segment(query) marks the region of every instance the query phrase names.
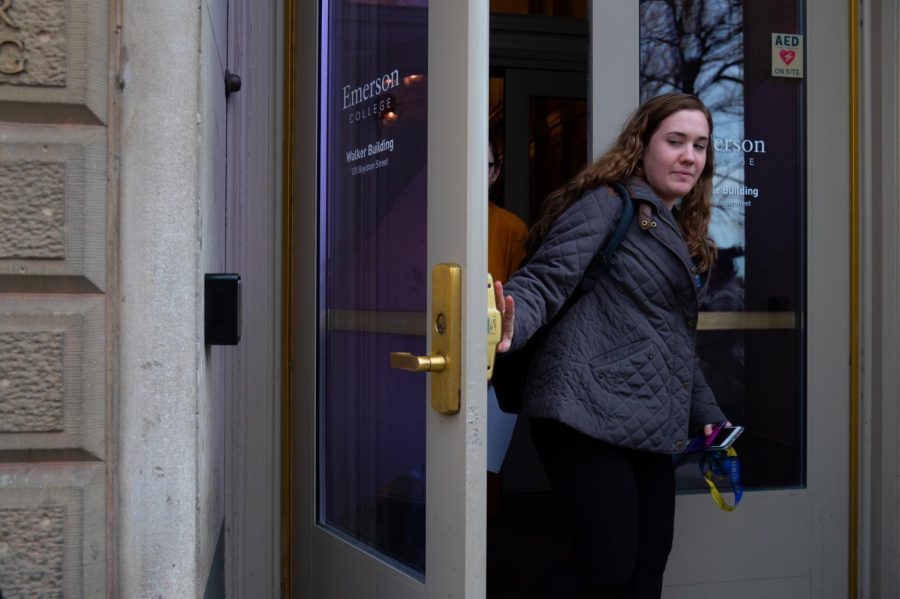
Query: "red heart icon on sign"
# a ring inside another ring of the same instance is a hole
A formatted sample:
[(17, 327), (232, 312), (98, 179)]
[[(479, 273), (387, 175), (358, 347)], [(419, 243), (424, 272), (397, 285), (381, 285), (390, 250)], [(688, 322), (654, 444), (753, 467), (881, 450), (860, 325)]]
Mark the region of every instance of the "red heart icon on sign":
[(796, 52), (792, 50), (781, 50), (779, 53), (781, 58), (786, 65), (790, 65), (796, 57)]

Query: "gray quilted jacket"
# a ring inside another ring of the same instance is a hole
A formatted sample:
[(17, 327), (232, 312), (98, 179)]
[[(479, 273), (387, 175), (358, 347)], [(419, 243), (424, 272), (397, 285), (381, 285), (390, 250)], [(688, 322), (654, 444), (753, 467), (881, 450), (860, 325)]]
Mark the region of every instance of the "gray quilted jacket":
[[(614, 256), (614, 266), (556, 322), (535, 354), (528, 376), (522, 411), (527, 415), (558, 420), (592, 437), (620, 446), (663, 453), (679, 453), (690, 435), (698, 434), (704, 424), (725, 420), (699, 368), (695, 348), (699, 294), (693, 264), (680, 229), (673, 215), (642, 179), (633, 178), (626, 184), (634, 199), (652, 207), (651, 225), (643, 230), (638, 213)], [(535, 255), (505, 283), (504, 291), (515, 299), (515, 326), (512, 350), (519, 349), (543, 323), (550, 322), (579, 284), (596, 251), (605, 245), (618, 223), (623, 203), (614, 190), (605, 186), (588, 192), (559, 217)]]

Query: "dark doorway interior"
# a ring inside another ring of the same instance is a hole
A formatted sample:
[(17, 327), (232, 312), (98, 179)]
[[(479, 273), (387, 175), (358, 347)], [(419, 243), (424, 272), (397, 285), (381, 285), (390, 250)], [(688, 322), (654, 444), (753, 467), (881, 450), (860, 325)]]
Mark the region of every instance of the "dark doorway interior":
[[(587, 23), (583, 12), (571, 11), (564, 17), (532, 12), (528, 14), (491, 14), (490, 134), (503, 170), (492, 190), (492, 200), (523, 218), (529, 225), (538, 216), (543, 198), (579, 171), (588, 159), (587, 61), (588, 49)], [(531, 443), (526, 418), (520, 417), (500, 473), (488, 475), (487, 592), (488, 599), (524, 598), (541, 575), (571, 557), (568, 535), (561, 521), (541, 465)]]

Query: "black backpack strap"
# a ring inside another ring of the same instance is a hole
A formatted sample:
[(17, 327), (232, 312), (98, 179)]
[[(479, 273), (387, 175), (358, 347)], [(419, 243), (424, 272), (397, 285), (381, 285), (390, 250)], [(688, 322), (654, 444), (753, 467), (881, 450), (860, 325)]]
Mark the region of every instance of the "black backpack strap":
[(630, 227), (634, 214), (634, 206), (630, 195), (625, 186), (617, 182), (608, 183), (619, 195), (623, 201), (623, 209), (617, 226), (604, 249), (597, 252), (586, 272), (581, 284), (581, 291), (583, 292), (591, 290), (601, 276), (613, 265), (613, 256)]

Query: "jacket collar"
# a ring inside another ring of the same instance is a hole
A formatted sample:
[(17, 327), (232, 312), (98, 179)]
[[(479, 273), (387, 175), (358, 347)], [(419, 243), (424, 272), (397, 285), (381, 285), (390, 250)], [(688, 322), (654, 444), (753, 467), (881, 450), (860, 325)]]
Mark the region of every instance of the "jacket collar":
[[(625, 184), (634, 200), (654, 207), (657, 214), (657, 219), (665, 221), (680, 238), (684, 240), (684, 234), (676, 217), (680, 199), (676, 204), (674, 211), (670, 211), (645, 180), (639, 177), (631, 176)], [(693, 273), (694, 262), (688, 253), (686, 244), (679, 244), (675, 246), (665, 244), (680, 257), (689, 271)]]
[(658, 215), (680, 230), (677, 220), (673, 214), (662, 200), (656, 194), (647, 182), (642, 178), (634, 175), (629, 177), (625, 184), (633, 199), (642, 201), (651, 204), (655, 209)]

